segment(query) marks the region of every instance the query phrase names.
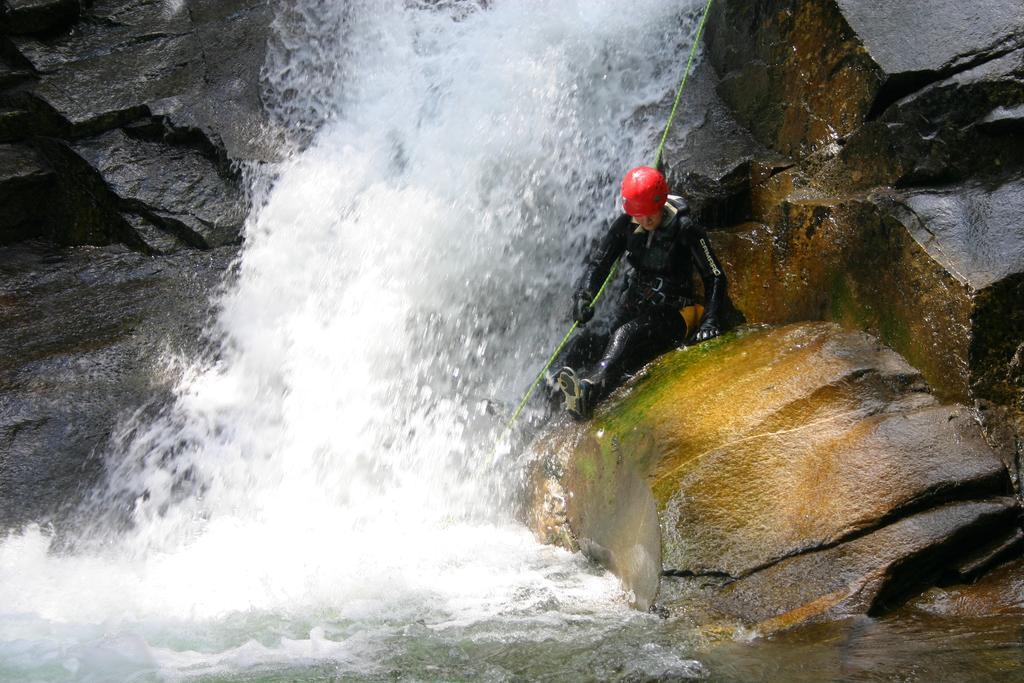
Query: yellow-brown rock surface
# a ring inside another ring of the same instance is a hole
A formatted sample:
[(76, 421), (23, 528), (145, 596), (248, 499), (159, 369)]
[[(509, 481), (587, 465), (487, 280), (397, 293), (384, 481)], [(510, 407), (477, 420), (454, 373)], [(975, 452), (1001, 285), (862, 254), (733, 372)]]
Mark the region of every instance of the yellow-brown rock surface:
[[(962, 406), (939, 404), (907, 361), (869, 336), (828, 323), (802, 323), (775, 329), (752, 329), (663, 356), (601, 407), (563, 464), (561, 482), (565, 492), (568, 526), (582, 548), (621, 576), (641, 607), (656, 598), (649, 565), (660, 557), (663, 571), (682, 577), (711, 577), (727, 586), (706, 597), (716, 609), (743, 620), (761, 622), (790, 614), (781, 625), (852, 611), (865, 611), (915, 588), (953, 555), (969, 555), (979, 546), (1010, 533), (1016, 509), (1004, 464), (985, 442), (971, 412)], [(652, 534), (652, 516), (660, 524), (660, 537)]]

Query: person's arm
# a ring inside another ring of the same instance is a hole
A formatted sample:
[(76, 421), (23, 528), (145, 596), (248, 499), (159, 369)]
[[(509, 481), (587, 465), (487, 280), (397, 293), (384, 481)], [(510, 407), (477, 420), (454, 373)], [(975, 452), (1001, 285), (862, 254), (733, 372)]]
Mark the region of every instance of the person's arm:
[(725, 296), (727, 283), (723, 268), (713, 251), (706, 232), (695, 224), (691, 223), (685, 231), (694, 262), (703, 281), (705, 294), (704, 313), (700, 324), (692, 337), (693, 341), (700, 342), (721, 335), (721, 328), (719, 317)]
[(615, 262), (625, 251), (627, 236), (631, 218), (627, 215), (623, 214), (610, 224), (610, 228), (588, 260), (585, 271), (577, 286), (573, 295), (571, 316), (580, 326), (589, 321), (593, 314), (593, 309), (590, 304), (603, 284)]

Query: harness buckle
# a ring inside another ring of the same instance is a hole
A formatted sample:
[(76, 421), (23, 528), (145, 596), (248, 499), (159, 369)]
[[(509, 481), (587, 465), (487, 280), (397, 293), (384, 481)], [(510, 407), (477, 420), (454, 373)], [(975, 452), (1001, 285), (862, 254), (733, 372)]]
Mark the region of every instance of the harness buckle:
[(659, 306), (666, 302), (667, 298), (666, 294), (663, 290), (665, 286), (665, 280), (661, 277), (656, 277), (652, 280), (644, 280), (642, 287), (641, 292), (644, 299)]

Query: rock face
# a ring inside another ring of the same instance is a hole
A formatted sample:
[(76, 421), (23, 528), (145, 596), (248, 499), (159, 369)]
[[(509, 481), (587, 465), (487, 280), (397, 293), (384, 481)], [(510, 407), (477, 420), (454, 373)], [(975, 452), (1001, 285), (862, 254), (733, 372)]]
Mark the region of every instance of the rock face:
[[(168, 348), (194, 349), (207, 314), (210, 292), (221, 282), (241, 237), (248, 206), (238, 166), (274, 159), (277, 141), (260, 98), (260, 77), (274, 8), (264, 0), (93, 0), (0, 0), (0, 287), (0, 503), (0, 529), (54, 518), (88, 487), (100, 464), (89, 456), (106, 445), (116, 424), (130, 411), (161, 404), (172, 380), (155, 365)], [(57, 246), (95, 245), (60, 251)]]
[[(62, 206), (0, 225), (0, 244), (41, 237), (63, 244), (104, 244), (117, 241), (142, 251), (161, 252), (183, 245), (202, 248), (238, 241), (247, 207), (233, 163), (272, 160), (277, 143), (259, 97), (260, 79), (272, 12), (265, 0), (189, 0), (176, 4), (153, 0), (101, 0), (84, 4), (52, 0), (13, 0), (6, 2), (0, 32), (0, 141), (35, 148), (45, 160), (39, 166), (49, 183), (35, 186), (36, 206)], [(10, 154), (0, 156), (0, 194), (15, 192), (24, 179)], [(90, 187), (86, 196), (80, 191), (83, 182)]]
[[(861, 332), (845, 332), (831, 323), (804, 323), (773, 330), (752, 331), (664, 356), (599, 412), (561, 465), (568, 526), (582, 548), (619, 574), (641, 603), (655, 599), (638, 566), (660, 557), (669, 582), (713, 582), (701, 600), (720, 613), (770, 629), (843, 614), (880, 611), (952, 569), (953, 560), (986, 555), (987, 544), (1017, 538), (1017, 505), (1005, 465), (984, 439), (980, 428), (966, 406), (940, 404), (907, 361)], [(651, 537), (651, 515), (657, 516), (661, 539)], [(672, 604), (679, 585), (668, 585), (664, 601)]]
[(884, 80), (884, 75), (871, 59), (833, 0), (789, 0), (781, 2), (727, 1), (714, 4), (706, 35), (709, 56), (721, 78), (718, 90), (741, 124), (748, 128), (757, 140), (788, 156), (803, 157), (847, 135), (861, 125), (871, 108), (875, 94)]
[(0, 528), (55, 519), (87, 492), (102, 464), (91, 456), (107, 444), (116, 423), (130, 411), (157, 407), (168, 398), (173, 376), (161, 371), (159, 364), (168, 349), (194, 353), (209, 311), (209, 296), (222, 280), (235, 249), (228, 248), (206, 251), (187, 250), (156, 260), (121, 246), (60, 251), (36, 244), (5, 247), (0, 267), (0, 335)]
[(597, 441), (588, 441), (582, 448), (590, 450), (587, 454), (573, 459), (565, 484), (572, 493), (566, 504), (566, 517), (573, 536), (579, 539), (580, 549), (619, 576), (631, 596), (631, 605), (643, 611), (649, 610), (657, 596), (662, 568), (661, 539), (656, 501), (652, 495), (643, 472), (634, 461), (614, 449), (608, 458)]
[(93, 169), (116, 197), (123, 211), (135, 211), (195, 248), (208, 248), (237, 242), (245, 216), (244, 198), (237, 187), (220, 176), (213, 162), (194, 149), (132, 138), (121, 131), (112, 131), (101, 136), (83, 141), (72, 148)]
[[(1023, 292), (1021, 184), (1024, 173), (1024, 15), (1018, 3), (878, 2), (871, 0), (819, 0), (773, 3), (727, 0), (715, 3), (707, 31), (707, 58), (720, 79), (708, 110), (726, 110), (763, 150), (749, 145), (735, 161), (715, 171), (682, 132), (669, 141), (671, 182), (706, 203), (730, 207), (704, 216), (718, 252), (728, 266), (733, 304), (746, 322), (780, 324), (809, 319), (830, 320), (875, 334), (917, 366), (940, 395), (954, 401), (986, 400), (1024, 411), (1024, 390), (1015, 360), (1024, 342), (1024, 325), (1018, 304)], [(695, 189), (690, 169), (711, 173)], [(719, 192), (709, 201), (703, 186)]]

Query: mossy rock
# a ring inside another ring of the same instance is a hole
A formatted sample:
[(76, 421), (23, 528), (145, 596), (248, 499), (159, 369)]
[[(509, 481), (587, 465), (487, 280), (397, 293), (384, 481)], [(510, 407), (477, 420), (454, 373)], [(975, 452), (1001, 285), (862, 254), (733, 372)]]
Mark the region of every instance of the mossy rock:
[[(940, 405), (912, 366), (872, 337), (828, 323), (803, 323), (775, 329), (749, 329), (663, 356), (601, 406), (569, 457), (562, 480), (568, 501), (568, 524), (582, 548), (622, 577), (628, 589), (644, 591), (638, 605), (653, 600), (648, 569), (635, 571), (636, 558), (662, 558), (662, 569), (675, 575), (717, 577), (731, 584), (713, 598), (721, 609), (742, 619), (765, 621), (833, 593), (825, 608), (806, 611), (816, 618), (838, 605), (867, 610), (895, 589), (889, 580), (879, 580), (855, 602), (835, 584), (850, 586), (913, 555), (913, 567), (936, 568), (948, 558), (950, 546), (963, 551), (965, 526), (980, 543), (1008, 532), (1015, 504), (1002, 498), (1009, 490), (1008, 474), (965, 407)], [(856, 553), (838, 552), (813, 566), (818, 578), (795, 593), (769, 578), (790, 576), (787, 566), (828, 549), (855, 547)], [(934, 513), (964, 499), (996, 500), (986, 508)], [(661, 546), (651, 534), (651, 514), (659, 521)], [(743, 606), (749, 602), (762, 605), (754, 612)], [(753, 594), (742, 586), (761, 586)]]

